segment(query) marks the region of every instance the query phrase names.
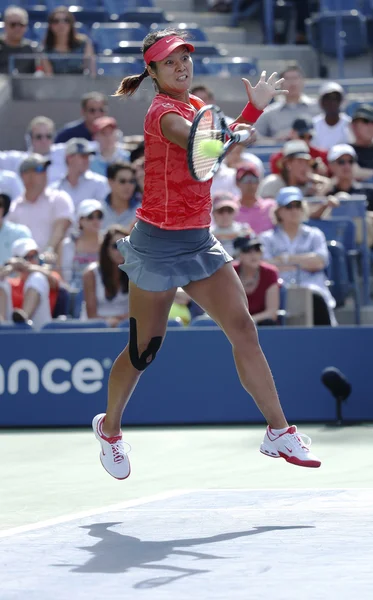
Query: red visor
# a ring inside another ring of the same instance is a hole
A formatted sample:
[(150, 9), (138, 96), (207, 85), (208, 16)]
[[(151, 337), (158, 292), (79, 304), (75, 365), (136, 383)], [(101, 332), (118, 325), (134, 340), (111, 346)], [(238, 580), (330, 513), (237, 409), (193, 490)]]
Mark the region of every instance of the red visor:
[(144, 54), (144, 59), (147, 65), (148, 64), (153, 61), (159, 61), (164, 59), (176, 49), (181, 46), (186, 46), (189, 51), (192, 52), (195, 50), (194, 46), (183, 39), (174, 35), (170, 35), (162, 38), (153, 44)]

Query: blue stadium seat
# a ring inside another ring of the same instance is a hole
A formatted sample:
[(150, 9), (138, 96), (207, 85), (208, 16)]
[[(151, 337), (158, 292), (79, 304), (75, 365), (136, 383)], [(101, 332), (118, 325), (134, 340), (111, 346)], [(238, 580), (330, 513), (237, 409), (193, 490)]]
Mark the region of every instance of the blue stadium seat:
[(200, 58), (196, 57), (195, 59), (193, 56), (193, 69), (194, 75), (199, 76), (205, 75), (209, 75), (208, 67), (204, 64), (204, 60)]
[(216, 45), (210, 42), (207, 42), (193, 41), (193, 45), (195, 46), (195, 51), (193, 55), (193, 57), (198, 56), (221, 56), (222, 54), (221, 52)]
[(93, 9), (100, 8), (106, 8), (102, 0), (64, 0), (62, 3), (61, 0), (46, 0), (45, 4), (48, 8), (50, 12), (51, 11), (58, 7), (62, 5), (67, 7), (74, 6), (79, 6), (86, 9), (95, 8)]
[(120, 322), (119, 323), (117, 327), (120, 328), (129, 328), (129, 319), (125, 319)]
[(104, 23), (110, 21), (110, 15), (105, 8), (91, 8), (79, 6), (70, 7), (70, 11), (74, 14), (75, 19), (87, 25), (91, 25), (94, 23)]
[[(204, 31), (195, 23), (183, 23), (173, 22), (172, 26), (176, 28), (176, 29), (188, 31), (192, 43), (197, 42), (208, 42), (208, 39)], [(153, 21), (153, 25), (150, 30), (159, 30), (168, 27), (170, 23), (163, 22), (158, 19), (158, 20)]]
[[(48, 22), (35, 22), (32, 27), (30, 31), (31, 40), (32, 39), (40, 43), (44, 40), (48, 26)], [(81, 34), (90, 35), (90, 28), (84, 24), (76, 21), (75, 26), (76, 31)]]
[(144, 69), (144, 65), (142, 60), (131, 57), (113, 56), (103, 57), (105, 56), (97, 56), (97, 74), (101, 76), (106, 76), (123, 77), (129, 75), (133, 75), (141, 73)]
[(127, 22), (136, 22), (145, 25), (149, 26), (156, 23), (162, 23), (166, 27), (170, 25), (163, 10), (158, 8), (144, 8), (142, 7), (135, 10), (127, 10), (123, 12), (119, 15), (118, 21)]
[(116, 14), (118, 15), (125, 11), (140, 8), (154, 7), (153, 0), (102, 0), (103, 4), (106, 8), (110, 14)]
[(208, 316), (209, 315), (203, 314), (205, 315), (198, 316), (192, 319), (189, 324), (190, 327), (214, 327), (218, 328), (218, 326), (215, 321)]
[(208, 58), (203, 59), (202, 62), (207, 69), (207, 71), (210, 75), (219, 76), (224, 76), (225, 73), (228, 76), (249, 76), (254, 77), (258, 75), (258, 67), (256, 59), (252, 59), (237, 57), (230, 57)]
[(184, 326), (182, 319), (179, 317), (177, 317), (173, 319), (169, 319), (167, 324), (167, 328), (183, 328)]
[(347, 297), (352, 295), (354, 299), (355, 309), (355, 320), (356, 324), (360, 324), (361, 317), (360, 298), (358, 275), (357, 259), (359, 252), (355, 241), (356, 237), (356, 229), (354, 221), (348, 218), (332, 218), (319, 220), (313, 219), (309, 220), (307, 224), (321, 230), (325, 235), (332, 260), (331, 261), (328, 270), (328, 276), (331, 280), (330, 290), (337, 302), (337, 306), (343, 306)]
[(320, 0), (320, 6), (319, 8), (320, 12), (325, 12), (342, 10), (345, 11), (356, 10), (366, 15), (368, 11), (372, 12), (371, 0)]
[(46, 6), (41, 4), (39, 5), (28, 5), (24, 6), (25, 10), (27, 10), (30, 24), (31, 24), (37, 21), (47, 21), (48, 13), (49, 12)]
[(82, 321), (75, 319), (69, 319), (63, 320), (57, 319), (45, 324), (42, 329), (44, 330), (75, 329), (87, 329), (108, 328), (107, 322), (102, 319), (91, 319), (87, 321)]
[(33, 326), (27, 323), (16, 323), (4, 322), (0, 322), (0, 333), (3, 332), (10, 332), (15, 333), (19, 331), (22, 332), (26, 330), (34, 330)]
[[(336, 12), (327, 12), (322, 14), (318, 13), (306, 21), (307, 34), (310, 45), (322, 54), (333, 57), (337, 57), (336, 34)], [(345, 57), (352, 57), (362, 55), (368, 51), (368, 42), (366, 18), (355, 10), (353, 11), (343, 11), (337, 14), (341, 17), (342, 25), (342, 32), (346, 33), (343, 38), (344, 50)]]
[(350, 102), (345, 109), (345, 111), (348, 115), (352, 117), (355, 112), (359, 107), (362, 104), (368, 104), (372, 106), (373, 106), (373, 101), (363, 101), (365, 102), (353, 101), (355, 102)]
[[(92, 27), (91, 34), (91, 38), (95, 47), (98, 52), (102, 52), (107, 49), (112, 50), (122, 46), (122, 42), (142, 42), (148, 31), (146, 27), (137, 23), (121, 23), (95, 23)], [(114, 54), (118, 52), (113, 52)]]

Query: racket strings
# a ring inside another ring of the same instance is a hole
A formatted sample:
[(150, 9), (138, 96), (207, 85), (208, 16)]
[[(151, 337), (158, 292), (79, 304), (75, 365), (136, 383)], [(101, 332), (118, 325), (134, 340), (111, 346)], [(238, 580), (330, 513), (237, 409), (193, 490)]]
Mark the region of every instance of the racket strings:
[(216, 128), (216, 124), (209, 114), (207, 113), (199, 123), (196, 131), (194, 137), (192, 156), (193, 167), (198, 179), (203, 180), (211, 171), (216, 162), (216, 157), (209, 157), (204, 154), (201, 149), (201, 142), (215, 140), (223, 141), (223, 133), (221, 129)]

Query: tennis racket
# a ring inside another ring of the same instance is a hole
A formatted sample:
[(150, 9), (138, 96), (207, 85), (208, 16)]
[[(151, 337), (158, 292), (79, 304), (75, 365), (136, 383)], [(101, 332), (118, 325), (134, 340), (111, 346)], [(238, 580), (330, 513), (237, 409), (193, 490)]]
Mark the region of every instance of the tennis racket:
[[(218, 106), (214, 105), (207, 105), (199, 110), (192, 124), (188, 139), (187, 156), (189, 171), (194, 179), (202, 182), (207, 181), (212, 178), (217, 171), (232, 145), (238, 143), (248, 140), (251, 136), (251, 132), (246, 130), (234, 133), (229, 128), (224, 114)], [(218, 157), (208, 157), (201, 151), (201, 142), (215, 140), (221, 141), (224, 145)]]

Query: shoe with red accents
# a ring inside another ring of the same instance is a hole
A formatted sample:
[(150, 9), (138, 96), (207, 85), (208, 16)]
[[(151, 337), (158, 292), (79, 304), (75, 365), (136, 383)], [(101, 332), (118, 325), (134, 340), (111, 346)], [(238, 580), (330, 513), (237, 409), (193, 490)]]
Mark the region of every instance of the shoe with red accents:
[(310, 452), (311, 440), (308, 436), (297, 431), (296, 426), (290, 426), (284, 433), (277, 435), (268, 427), (259, 451), (270, 457), (275, 458), (283, 457), (289, 463), (299, 466), (314, 468), (320, 467), (321, 461), (315, 455)]
[(126, 444), (127, 448), (127, 452), (126, 451), (122, 437), (122, 433), (119, 435), (114, 437), (110, 437), (105, 436), (102, 430), (102, 427), (106, 414), (100, 414), (95, 416), (92, 422), (92, 426), (95, 436), (101, 445), (100, 460), (105, 470), (116, 479), (123, 480), (129, 476), (131, 471), (130, 464), (127, 454), (130, 449), (130, 446)]

